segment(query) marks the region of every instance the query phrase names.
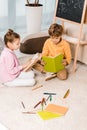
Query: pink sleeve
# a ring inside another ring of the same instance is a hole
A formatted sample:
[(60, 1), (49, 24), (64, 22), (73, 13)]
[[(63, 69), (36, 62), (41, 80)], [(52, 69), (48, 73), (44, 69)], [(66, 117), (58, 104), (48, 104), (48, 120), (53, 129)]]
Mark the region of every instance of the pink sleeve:
[(22, 66), (19, 65), (17, 60), (14, 55), (9, 53), (9, 55), (8, 53), (6, 59), (5, 57), (5, 62), (6, 68), (9, 74), (17, 74), (18, 73), (19, 74), (22, 69)]

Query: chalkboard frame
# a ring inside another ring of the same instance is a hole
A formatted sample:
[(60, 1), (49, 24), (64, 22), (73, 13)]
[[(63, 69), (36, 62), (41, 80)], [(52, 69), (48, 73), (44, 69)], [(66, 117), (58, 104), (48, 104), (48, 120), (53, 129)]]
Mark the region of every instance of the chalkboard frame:
[(54, 16), (54, 22), (56, 18), (57, 19), (58, 19), (68, 22), (72, 22), (78, 24), (80, 24), (84, 22), (86, 9), (86, 0), (83, 0), (84, 2), (82, 10), (81, 21), (80, 22), (76, 22), (76, 21), (65, 18), (57, 16), (57, 12), (58, 8), (59, 0), (56, 0), (56, 6)]

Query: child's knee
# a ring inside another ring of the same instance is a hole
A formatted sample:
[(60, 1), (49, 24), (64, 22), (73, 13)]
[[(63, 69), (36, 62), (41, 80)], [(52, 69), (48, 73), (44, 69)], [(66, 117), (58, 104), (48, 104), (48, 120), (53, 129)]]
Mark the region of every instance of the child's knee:
[(34, 86), (36, 84), (36, 80), (33, 78), (31, 79), (29, 79), (29, 86)]
[(34, 71), (30, 70), (29, 73), (29, 78), (34, 78), (35, 74)]

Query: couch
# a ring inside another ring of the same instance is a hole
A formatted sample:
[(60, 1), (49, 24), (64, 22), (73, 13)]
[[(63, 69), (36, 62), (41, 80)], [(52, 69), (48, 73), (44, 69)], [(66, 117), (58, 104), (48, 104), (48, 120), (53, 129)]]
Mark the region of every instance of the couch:
[[(65, 22), (64, 25), (64, 33), (63, 38), (70, 43), (72, 53), (72, 57), (76, 56), (75, 55), (75, 50), (78, 43), (78, 39), (80, 30), (80, 25), (79, 25), (68, 23)], [(79, 47), (77, 60), (83, 63), (87, 64), (87, 24), (84, 24), (83, 26), (82, 33), (80, 41), (80, 46)]]

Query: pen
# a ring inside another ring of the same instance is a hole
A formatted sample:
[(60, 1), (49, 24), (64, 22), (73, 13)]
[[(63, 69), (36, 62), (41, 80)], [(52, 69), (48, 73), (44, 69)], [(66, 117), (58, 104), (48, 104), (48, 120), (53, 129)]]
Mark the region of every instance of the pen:
[(49, 95), (46, 100), (47, 102), (50, 97), (50, 95)]
[(43, 94), (50, 95), (56, 95), (56, 93), (45, 93), (47, 92), (43, 93)]
[(21, 102), (22, 105), (25, 110), (25, 106), (23, 102)]

